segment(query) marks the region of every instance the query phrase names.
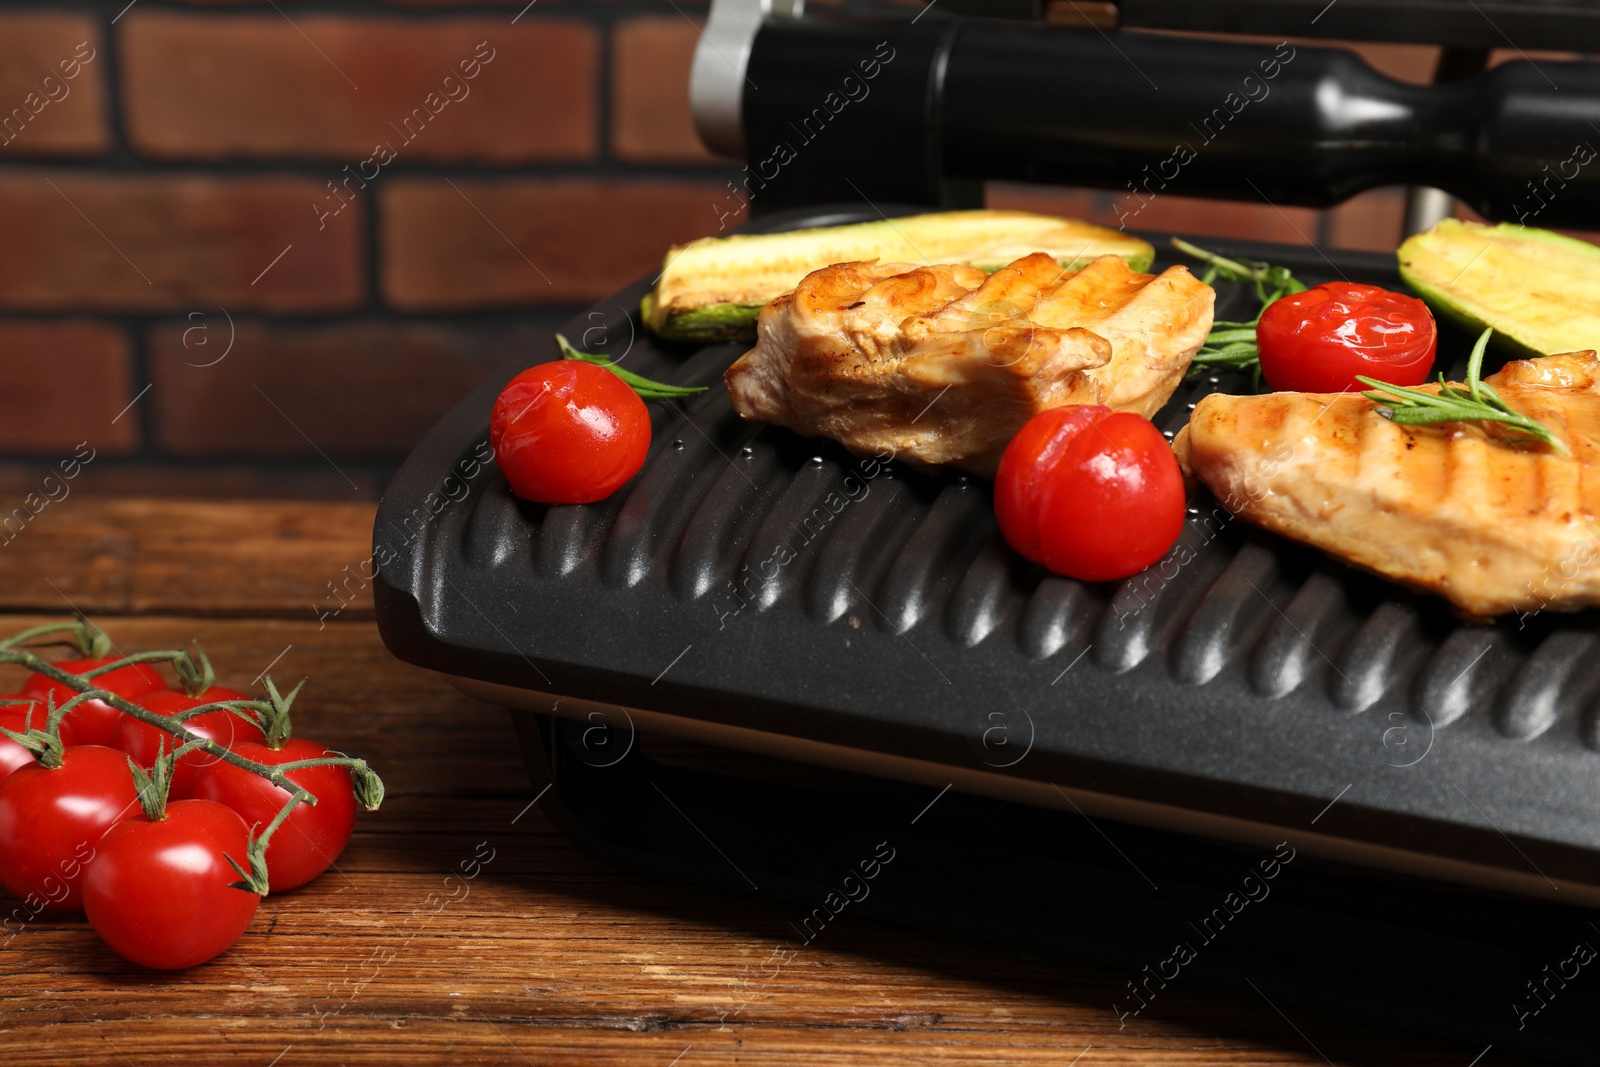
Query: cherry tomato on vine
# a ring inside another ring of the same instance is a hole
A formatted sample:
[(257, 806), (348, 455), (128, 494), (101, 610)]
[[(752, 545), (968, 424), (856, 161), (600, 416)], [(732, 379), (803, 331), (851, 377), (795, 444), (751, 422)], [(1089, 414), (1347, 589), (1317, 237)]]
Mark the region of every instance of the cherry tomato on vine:
[[(265, 851), (270, 891), (274, 893), (304, 885), (328, 868), (344, 850), (353, 829), (357, 808), (349, 772), (337, 765), (293, 769), (283, 773), (318, 798), (315, 807), (301, 802), (272, 836)], [(194, 797), (220, 802), (235, 810), (258, 834), (279, 812), (292, 795), (263, 778), (220, 760), (198, 771), (193, 788)], [(273, 766), (327, 756), (326, 748), (306, 740), (290, 737), (279, 750), (254, 742), (242, 742), (232, 749), (246, 759)]]
[(205, 800), (177, 800), (167, 805), (165, 817), (154, 822), (142, 812), (111, 827), (101, 839), (82, 883), (83, 908), (93, 929), (116, 953), (135, 963), (155, 969), (182, 969), (204, 963), (233, 945), (252, 921), (261, 899), (254, 893), (229, 886), (240, 879), (224, 857), (230, 857), (248, 871), (248, 829), (240, 816), (226, 806)]
[(1280, 298), (1265, 309), (1257, 325), (1257, 346), (1263, 379), (1276, 391), (1338, 392), (1364, 389), (1355, 379), (1359, 374), (1402, 386), (1416, 386), (1427, 380), (1437, 345), (1437, 328), (1431, 312), (1421, 300), (1374, 286), (1347, 282), (1330, 282)]
[[(42, 730), (46, 727), (46, 710), (43, 704), (34, 703), (30, 705), (18, 705), (0, 706), (0, 726), (21, 733), (30, 728)], [(5, 735), (0, 734), (0, 781), (14, 771), (35, 761), (33, 753)], [(64, 747), (78, 743), (72, 725), (63, 719), (59, 728), (59, 735)]]
[(102, 746), (80, 745), (66, 749), (61, 765), (49, 769), (38, 763), (16, 770), (0, 782), (0, 883), (26, 902), (42, 901), (45, 909), (63, 911), (82, 910), (81, 880), (85, 866), (93, 861), (101, 836), (114, 824), (141, 813), (136, 790), (124, 752)]
[(516, 376), (500, 394), (491, 413), (490, 438), (496, 460), (515, 494), (530, 501), (554, 504), (581, 504), (605, 499), (635, 475), (644, 463), (652, 436), (648, 411), (636, 391), (608, 369), (576, 360), (561, 360), (532, 367)]
[[(123, 714), (101, 700), (90, 700), (73, 709), (64, 721), (72, 722), (78, 745), (110, 745)], [(167, 688), (161, 674), (148, 664), (134, 664), (101, 675), (92, 680), (95, 686), (132, 701), (154, 690)], [(31, 674), (22, 686), (21, 695), (39, 700), (42, 705), (50, 695), (58, 707), (76, 695), (78, 691), (40, 674)], [(81, 674), (114, 661), (118, 656), (97, 659), (60, 661), (52, 665), (70, 674)]]
[(994, 485), (996, 517), (1007, 541), (1021, 554), (1056, 573), (1088, 582), (1128, 577), (1160, 559), (1176, 540), (1184, 524), (1185, 498), (1180, 468), (1165, 438), (1146, 418), (1097, 406), (1070, 405), (1039, 412), (1022, 427), (1003, 453)]
[[(114, 735), (113, 746), (125, 752), (140, 766), (149, 768), (163, 751), (171, 752), (180, 741), (156, 727), (124, 715)], [(265, 739), (259, 728), (227, 710), (217, 710), (185, 720), (183, 724), (190, 732), (217, 742), (229, 748), (246, 741), (260, 742)], [(164, 715), (171, 715), (206, 704), (229, 700), (247, 700), (247, 695), (231, 689), (214, 686), (196, 697), (190, 697), (182, 691), (166, 689), (146, 696), (139, 701), (145, 709)], [(182, 800), (191, 796), (198, 770), (215, 762), (217, 758), (204, 751), (192, 751), (181, 757), (172, 771), (170, 797)]]

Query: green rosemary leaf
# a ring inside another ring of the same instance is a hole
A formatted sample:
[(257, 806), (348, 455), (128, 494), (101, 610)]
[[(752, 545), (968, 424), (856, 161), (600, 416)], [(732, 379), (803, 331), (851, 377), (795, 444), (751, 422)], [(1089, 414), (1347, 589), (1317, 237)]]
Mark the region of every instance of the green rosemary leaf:
[(1193, 358), (1192, 365), (1203, 367), (1234, 369), (1246, 369), (1258, 364), (1254, 346), (1217, 350), (1202, 350)]
[(1460, 407), (1444, 406), (1435, 408), (1431, 407), (1405, 407), (1383, 412), (1387, 418), (1398, 424), (1413, 425), (1425, 425), (1459, 421), (1474, 421), (1475, 409)]
[[(1492, 334), (1492, 328), (1486, 328), (1476, 342), (1469, 356), (1467, 375), (1467, 386), (1473, 400), (1482, 402), (1480, 376), (1483, 357)], [(1496, 394), (1495, 400), (1499, 400), (1501, 408), (1506, 407)]]
[(1221, 347), (1244, 342), (1254, 345), (1256, 332), (1254, 324), (1250, 324), (1246, 327), (1236, 328), (1218, 328), (1214, 326), (1205, 343), (1205, 347)]
[(1179, 250), (1208, 264), (1207, 275), (1214, 277), (1219, 276), (1232, 281), (1257, 281), (1263, 278), (1271, 268), (1268, 264), (1249, 261), (1238, 261), (1208, 251), (1174, 236), (1171, 244)]
[(1447, 383), (1441, 373), (1438, 393), (1384, 383), (1361, 375), (1356, 380), (1371, 389), (1362, 395), (1376, 403), (1379, 414), (1401, 425), (1429, 425), (1460, 421), (1496, 423), (1549, 446), (1560, 455), (1570, 455), (1567, 446), (1541, 423), (1512, 409), (1493, 387), (1481, 381), (1481, 368), (1484, 354), (1493, 330), (1487, 328), (1479, 337), (1469, 358), (1465, 388)]
[(607, 357), (583, 352), (574, 348), (563, 335), (557, 334), (556, 339), (563, 358), (577, 360), (603, 367), (611, 372), (635, 390), (643, 399), (650, 400), (676, 399), (690, 396), (706, 391), (707, 387), (683, 387), (655, 381), (622, 368)]
[(1256, 315), (1251, 321), (1215, 321), (1205, 344), (1192, 360), (1186, 376), (1192, 377), (1208, 369), (1220, 368), (1253, 371), (1253, 382), (1259, 387), (1260, 377), (1259, 355), (1255, 341), (1256, 327), (1267, 306), (1286, 295), (1303, 291), (1307, 288), (1287, 268), (1254, 261), (1230, 259), (1178, 238), (1172, 238), (1174, 248), (1208, 264), (1200, 279), (1209, 285), (1217, 278), (1253, 285), (1259, 305)]

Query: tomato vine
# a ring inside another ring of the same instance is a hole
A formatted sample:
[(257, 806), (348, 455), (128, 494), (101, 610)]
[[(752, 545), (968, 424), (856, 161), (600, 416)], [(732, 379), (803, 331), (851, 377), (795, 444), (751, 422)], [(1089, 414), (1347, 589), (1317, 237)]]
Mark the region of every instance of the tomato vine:
[(63, 718), (75, 708), (93, 699), (173, 737), (174, 745), (148, 772), (129, 761), (147, 813), (157, 821), (164, 810), (167, 781), (174, 759), (197, 750), (261, 778), (289, 794), (289, 798), (258, 835), (252, 827), (247, 854), (248, 869), (228, 858), (241, 879), (234, 887), (266, 896), (268, 885), (265, 851), (270, 838), (298, 805), (316, 806), (319, 798), (285, 772), (314, 767), (341, 767), (348, 773), (355, 800), (367, 811), (377, 810), (385, 794), (382, 781), (363, 759), (334, 754), (273, 764), (253, 760), (216, 741), (185, 729), (185, 720), (224, 710), (259, 728), (271, 744), (288, 737), (290, 708), (305, 682), (283, 695), (269, 676), (264, 679), (267, 700), (222, 700), (200, 704), (168, 715), (145, 709), (139, 703), (94, 685), (97, 677), (137, 664), (170, 663), (186, 693), (194, 697), (210, 688), (215, 676), (212, 665), (202, 650), (157, 650), (121, 656), (76, 675), (39, 656), (37, 649), (68, 643), (88, 659), (104, 659), (112, 649), (109, 637), (81, 615), (74, 619), (33, 626), (0, 641), (0, 664), (14, 664), (75, 691), (75, 695), (58, 705), (52, 696), (46, 698), (46, 719), (42, 729), (29, 724), (22, 732), (0, 727), (0, 732), (33, 753), (43, 768), (61, 767), (65, 752), (59, 731)]

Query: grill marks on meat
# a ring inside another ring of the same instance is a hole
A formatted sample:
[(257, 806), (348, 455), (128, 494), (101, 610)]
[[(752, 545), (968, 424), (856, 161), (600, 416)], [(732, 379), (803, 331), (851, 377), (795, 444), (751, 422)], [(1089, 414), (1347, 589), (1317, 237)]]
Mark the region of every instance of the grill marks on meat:
[(805, 435), (831, 437), (859, 454), (892, 453), (914, 465), (952, 465), (990, 477), (1008, 440), (1032, 414), (1059, 405), (1097, 403), (1150, 416), (1169, 398), (1211, 328), (1214, 291), (1179, 265), (1157, 276), (1132, 272), (1118, 256), (1105, 255), (1077, 273), (1064, 272), (1050, 256), (1038, 252), (988, 275), (974, 267), (856, 262), (831, 265), (807, 276), (793, 292), (772, 301), (760, 313), (757, 345), (724, 374), (734, 408), (746, 419), (783, 425)]
[(1275, 393), (1258, 396), (1211, 395), (1201, 401), (1174, 446), (1182, 463), (1205, 483), (1227, 509), (1252, 522), (1417, 589), (1444, 596), (1467, 618), (1486, 618), (1512, 611), (1577, 610), (1600, 602), (1600, 362), (1588, 351), (1513, 362), (1487, 378), (1513, 409), (1543, 423), (1571, 449), (1570, 459), (1539, 445), (1510, 443), (1498, 427), (1477, 422), (1402, 427), (1377, 414), (1377, 404), (1358, 394)]

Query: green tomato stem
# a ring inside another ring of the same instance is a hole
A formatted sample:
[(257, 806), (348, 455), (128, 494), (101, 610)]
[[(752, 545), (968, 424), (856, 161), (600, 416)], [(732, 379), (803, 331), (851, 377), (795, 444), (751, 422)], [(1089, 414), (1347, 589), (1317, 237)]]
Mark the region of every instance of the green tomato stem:
[(91, 680), (102, 675), (133, 665), (144, 663), (171, 662), (188, 657), (188, 653), (182, 650), (174, 651), (155, 651), (131, 654), (84, 672), (75, 676), (87, 680)]
[[(13, 649), (0, 649), (0, 663), (13, 663), (77, 690), (79, 694), (57, 709), (51, 725), (58, 725), (60, 716), (76, 702), (88, 699), (98, 699), (126, 715), (153, 726), (184, 742), (199, 741), (201, 749), (222, 760), (263, 778), (287, 792), (301, 790), (300, 786), (285, 777), (277, 768), (241, 757), (223, 745), (191, 733), (170, 717), (149, 711), (116, 694), (94, 688), (90, 679), (63, 671), (31, 652)], [(108, 670), (127, 665), (123, 660), (106, 666)], [(317, 799), (308, 792), (306, 802), (314, 805)]]
[(240, 882), (230, 883), (230, 887), (253, 893), (261, 897), (267, 896), (270, 888), (270, 879), (265, 857), (266, 850), (273, 835), (288, 818), (297, 804), (311, 801), (310, 793), (298, 787), (263, 831), (258, 836), (252, 826), (246, 856), (251, 868), (247, 871), (230, 856), (223, 856), (240, 877)]
[(61, 633), (71, 634), (71, 643), (85, 658), (95, 658), (95, 638), (104, 639), (104, 634), (82, 617), (69, 622), (55, 622), (40, 624), (23, 630), (0, 642), (0, 649), (9, 649), (40, 637)]

